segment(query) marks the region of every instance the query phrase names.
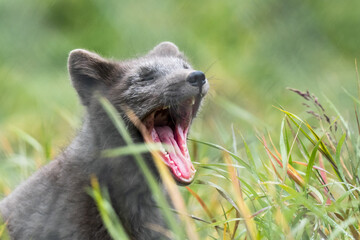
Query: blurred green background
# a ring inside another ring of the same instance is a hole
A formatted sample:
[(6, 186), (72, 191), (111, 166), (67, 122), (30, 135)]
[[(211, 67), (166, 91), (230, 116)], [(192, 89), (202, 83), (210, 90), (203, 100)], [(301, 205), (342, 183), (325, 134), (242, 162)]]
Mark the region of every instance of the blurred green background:
[(11, 160), (20, 164), (26, 164), (29, 151), (39, 150), (43, 154), (33, 156), (36, 168), (55, 156), (71, 139), (80, 123), (83, 110), (70, 83), (66, 65), (68, 53), (74, 48), (83, 48), (94, 51), (106, 57), (125, 59), (144, 54), (161, 41), (173, 41), (186, 54), (196, 69), (205, 71), (211, 85), (211, 90), (201, 113), (192, 130), (192, 137), (220, 144), (225, 143), (231, 138), (231, 123), (248, 138), (254, 138), (255, 129), (279, 129), (283, 115), (272, 106), (283, 106), (291, 111), (304, 112), (305, 108), (301, 105), (302, 99), (288, 91), (286, 86), (304, 90), (309, 89), (323, 101), (325, 95), (341, 108), (342, 114), (349, 115), (353, 112), (353, 104), (342, 88), (355, 95), (357, 91), (355, 60), (360, 54), (360, 14), (360, 1), (308, 1), (206, 0), (131, 1), (39, 0), (0, 0), (0, 172), (4, 186), (24, 179), (28, 174), (15, 175), (5, 162)]

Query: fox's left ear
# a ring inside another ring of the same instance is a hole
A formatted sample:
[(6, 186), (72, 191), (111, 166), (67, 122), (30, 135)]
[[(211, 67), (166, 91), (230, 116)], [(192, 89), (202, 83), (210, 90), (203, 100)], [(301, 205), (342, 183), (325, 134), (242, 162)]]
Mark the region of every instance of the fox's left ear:
[(177, 57), (178, 56), (182, 56), (182, 54), (174, 43), (170, 42), (162, 42), (156, 46), (150, 51), (148, 55), (159, 56), (173, 56)]
[(119, 64), (116, 63), (103, 58), (96, 54), (82, 49), (77, 49), (70, 52), (68, 60), (68, 67), (73, 86), (76, 90), (80, 98), (83, 105), (88, 106), (90, 103), (92, 98), (95, 91), (102, 91), (107, 87), (112, 85), (116, 80), (116, 76), (119, 74), (120, 70)]

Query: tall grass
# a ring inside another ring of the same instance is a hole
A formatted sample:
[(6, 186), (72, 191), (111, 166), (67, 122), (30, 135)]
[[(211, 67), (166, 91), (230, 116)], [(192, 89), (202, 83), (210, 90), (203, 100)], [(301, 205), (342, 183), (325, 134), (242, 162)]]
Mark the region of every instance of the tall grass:
[[(170, 232), (164, 232), (176, 239), (359, 239), (360, 210), (359, 150), (360, 144), (360, 130), (357, 111), (360, 101), (353, 97), (355, 103), (354, 120), (348, 122), (328, 99), (326, 105), (321, 104), (318, 98), (311, 93), (290, 89), (301, 97), (304, 102), (305, 112), (295, 114), (283, 107), (273, 109), (283, 118), (272, 130), (256, 133), (257, 140), (248, 142), (238, 129), (237, 125), (228, 128), (231, 141), (221, 144), (190, 138), (189, 143), (193, 160), (198, 171), (194, 183), (186, 188), (176, 186), (167, 169), (156, 154), (159, 146), (155, 144), (134, 144), (113, 107), (106, 100), (101, 99), (102, 104), (129, 145), (103, 153), (108, 156), (115, 156), (133, 154), (152, 191), (155, 199), (169, 225)], [(89, 191), (97, 204), (105, 225), (114, 239), (126, 239), (127, 237), (111, 206), (105, 189), (100, 189), (94, 177)], [(163, 181), (170, 195), (172, 206), (168, 203), (155, 179), (144, 163), (140, 154), (147, 151), (152, 152)], [(44, 156), (43, 151), (34, 137), (20, 131), (19, 136), (32, 151), (22, 152), (26, 159), (36, 156)], [(224, 109), (230, 107), (229, 111), (236, 112), (236, 105), (223, 104)], [(5, 224), (0, 224), (0, 237), (5, 238)], [(253, 117), (239, 109), (249, 120)], [(7, 154), (7, 161), (11, 161), (11, 154)], [(181, 224), (176, 221), (179, 217)], [(174, 212), (180, 215), (175, 217)]]
[[(212, 216), (217, 215), (206, 207), (206, 214), (211, 217), (212, 222), (218, 221), (209, 225), (219, 227), (224, 230), (223, 238), (228, 239), (258, 238), (265, 239), (359, 239), (359, 225), (360, 221), (359, 202), (359, 164), (358, 153), (360, 129), (352, 129), (345, 121), (339, 122), (343, 117), (339, 115), (331, 119), (319, 101), (317, 97), (309, 93), (291, 89), (307, 101), (307, 112), (312, 118), (311, 123), (282, 108), (278, 110), (285, 115), (280, 125), (280, 131), (278, 143), (273, 140), (271, 134), (259, 134), (258, 138), (266, 155), (257, 152), (255, 158), (245, 140), (242, 145), (241, 153), (235, 154), (238, 150), (231, 151), (219, 145), (198, 141), (196, 142), (219, 150), (225, 154), (218, 160), (223, 162), (229, 166), (228, 170), (213, 169), (212, 164), (201, 164), (201, 167), (206, 167), (216, 173), (209, 182), (202, 181), (202, 176), (198, 176), (196, 184), (204, 184), (216, 188), (223, 200), (212, 210), (219, 213), (217, 218)], [(212, 183), (222, 178), (226, 182), (219, 186)], [(206, 206), (207, 202), (197, 195), (202, 206)], [(233, 164), (238, 164), (244, 167), (234, 171)], [(249, 219), (255, 223), (255, 227), (249, 229)], [(224, 194), (225, 189), (236, 188), (230, 193)], [(237, 136), (242, 137), (240, 133), (233, 136), (234, 144)], [(249, 218), (247, 208), (252, 214)], [(232, 112), (235, 106), (231, 105)]]
[[(358, 154), (359, 138), (352, 135), (360, 133), (360, 128), (355, 130), (349, 127), (340, 115), (331, 118), (320, 103), (317, 97), (307, 92), (290, 89), (306, 100), (305, 106), (310, 117), (309, 122), (282, 108), (274, 109), (285, 115), (279, 126), (280, 132), (278, 141), (274, 140), (270, 133), (264, 134), (258, 133), (258, 144), (254, 143), (250, 146), (236, 129), (231, 129), (232, 139), (232, 150), (216, 144), (198, 140), (190, 139), (193, 143), (193, 152), (197, 152), (199, 148), (205, 148), (205, 155), (214, 148), (218, 153), (208, 160), (209, 156), (196, 163), (199, 173), (193, 185), (186, 187), (188, 192), (183, 192), (183, 198), (187, 200), (187, 209), (192, 213), (191, 217), (196, 220), (197, 231), (201, 239), (359, 239), (359, 225), (360, 221), (359, 210), (360, 205), (358, 172), (359, 166)], [(257, 149), (255, 155), (253, 148), (258, 146), (263, 145), (263, 149)], [(183, 231), (180, 236), (185, 236), (189, 239), (193, 239)], [(223, 105), (231, 107), (231, 111), (235, 110), (235, 105)], [(240, 145), (236, 139), (242, 139)]]

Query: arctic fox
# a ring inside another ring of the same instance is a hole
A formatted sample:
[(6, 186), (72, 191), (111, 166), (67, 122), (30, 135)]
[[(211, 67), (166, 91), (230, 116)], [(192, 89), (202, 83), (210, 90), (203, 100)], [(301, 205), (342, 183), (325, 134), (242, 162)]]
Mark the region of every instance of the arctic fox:
[[(105, 59), (94, 53), (79, 49), (71, 51), (68, 60), (68, 67), (72, 83), (78, 94), (81, 102), (87, 110), (81, 130), (69, 146), (54, 160), (42, 168), (0, 202), (0, 212), (7, 226), (10, 237), (17, 240), (27, 239), (111, 239), (102, 221), (95, 203), (86, 191), (90, 184), (91, 176), (95, 176), (102, 187), (108, 190), (111, 202), (128, 235), (133, 239), (169, 239), (165, 235), (146, 227), (148, 223), (168, 227), (156, 205), (145, 179), (132, 156), (125, 156), (109, 158), (101, 154), (104, 150), (124, 146), (125, 142), (106, 113), (99, 101), (98, 95), (104, 96), (116, 109), (126, 124), (133, 141), (137, 143), (146, 142), (164, 143), (171, 148), (168, 153), (165, 149), (158, 151), (163, 161), (168, 167), (174, 178), (179, 184), (186, 185), (191, 183), (196, 172), (190, 158), (186, 141), (190, 125), (197, 112), (203, 97), (209, 89), (209, 85), (203, 72), (193, 70), (177, 46), (169, 42), (162, 42), (143, 57), (122, 61), (116, 61)], [(141, 131), (125, 112), (124, 107), (129, 110), (140, 120), (145, 131)], [(150, 154), (144, 154), (147, 164), (154, 174), (158, 174)]]

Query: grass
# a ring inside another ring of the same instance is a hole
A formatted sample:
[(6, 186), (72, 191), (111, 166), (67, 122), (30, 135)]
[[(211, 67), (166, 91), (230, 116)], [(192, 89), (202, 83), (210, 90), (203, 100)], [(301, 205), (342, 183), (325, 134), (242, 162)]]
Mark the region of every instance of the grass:
[[(359, 190), (357, 148), (359, 138), (351, 135), (360, 133), (360, 128), (354, 130), (338, 122), (343, 116), (336, 116), (332, 122), (323, 107), (315, 96), (307, 92), (290, 89), (309, 102), (307, 113), (314, 119), (309, 119), (311, 123), (288, 111), (283, 108), (276, 108), (284, 117), (279, 127), (280, 131), (278, 145), (270, 134), (258, 134), (259, 142), (251, 145), (261, 145), (263, 150), (255, 155), (240, 133), (232, 127), (232, 150), (213, 143), (190, 139), (196, 152), (198, 148), (206, 148), (205, 152), (215, 149), (218, 153), (208, 162), (195, 162), (199, 171), (195, 182), (182, 191), (182, 197), (187, 203), (186, 209), (192, 213), (191, 218), (195, 220), (197, 229), (195, 233), (187, 229), (180, 231), (170, 224), (170, 230), (180, 239), (186, 238), (193, 239), (359, 239), (359, 225), (360, 221), (359, 210)], [(163, 210), (169, 207), (158, 201)], [(236, 143), (238, 138), (243, 140), (241, 144)], [(229, 106), (234, 110), (235, 105), (223, 105)], [(153, 191), (158, 194), (158, 190)]]
[[(177, 239), (359, 239), (360, 205), (359, 155), (360, 131), (357, 109), (360, 102), (353, 97), (355, 105), (355, 120), (348, 122), (327, 98), (328, 104), (337, 115), (332, 118), (312, 93), (289, 89), (305, 100), (306, 120), (280, 106), (273, 109), (283, 117), (278, 126), (279, 132), (256, 131), (257, 140), (248, 144), (244, 137), (234, 125), (230, 131), (231, 141), (225, 146), (193, 138), (189, 139), (193, 159), (198, 172), (194, 183), (186, 188), (176, 186), (167, 169), (156, 154), (158, 145), (134, 145), (123, 124), (110, 104), (104, 99), (100, 100), (129, 146), (105, 152), (108, 156), (127, 154), (133, 154), (144, 174), (158, 204), (169, 224), (170, 232), (164, 232)], [(22, 180), (47, 160), (42, 146), (36, 139), (25, 132), (17, 129), (16, 131), (22, 145), (17, 153), (2, 147), (4, 163), (0, 169), (5, 173), (8, 168)], [(114, 239), (128, 239), (110, 203), (106, 189), (100, 189), (97, 181), (94, 177), (89, 192), (96, 202), (105, 225)], [(154, 159), (169, 192), (175, 209), (170, 208), (154, 178), (144, 164), (140, 152), (151, 151), (154, 155)], [(4, 177), (0, 179), (1, 194), (7, 195), (12, 187)], [(234, 113), (239, 112), (243, 113), (243, 109), (236, 111), (236, 104), (222, 104)], [(6, 239), (6, 223), (0, 225), (0, 237)], [(181, 224), (177, 224), (174, 212), (179, 213)]]

